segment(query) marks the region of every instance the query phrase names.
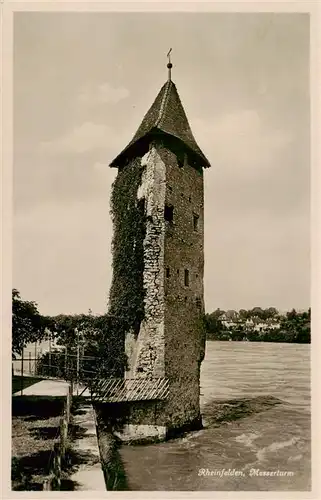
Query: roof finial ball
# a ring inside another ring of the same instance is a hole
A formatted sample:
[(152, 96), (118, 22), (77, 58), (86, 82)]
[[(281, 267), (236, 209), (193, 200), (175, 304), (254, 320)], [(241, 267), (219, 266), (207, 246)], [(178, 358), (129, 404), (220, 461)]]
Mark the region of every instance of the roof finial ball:
[(167, 66), (168, 70), (168, 80), (171, 80), (171, 69), (173, 66), (171, 62), (170, 56), (172, 49), (171, 47), (168, 53), (167, 52), (168, 62)]

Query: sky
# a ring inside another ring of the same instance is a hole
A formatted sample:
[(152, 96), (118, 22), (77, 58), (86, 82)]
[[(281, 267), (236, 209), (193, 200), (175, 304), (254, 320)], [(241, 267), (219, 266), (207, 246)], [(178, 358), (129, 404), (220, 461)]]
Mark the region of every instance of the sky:
[(176, 85), (196, 139), (212, 166), (204, 172), (205, 201), (205, 301), (206, 311), (274, 306), (280, 310), (303, 309), (310, 306), (310, 210), (309, 19), (307, 14), (239, 13), (25, 13), (15, 13), (14, 26), (14, 159), (13, 286), (19, 290), (24, 299), (37, 301), (41, 314), (105, 312), (112, 273), (111, 250), (112, 226), (109, 212), (111, 185), (117, 172), (108, 165), (129, 142), (167, 77), (167, 51), (172, 47), (172, 78)]

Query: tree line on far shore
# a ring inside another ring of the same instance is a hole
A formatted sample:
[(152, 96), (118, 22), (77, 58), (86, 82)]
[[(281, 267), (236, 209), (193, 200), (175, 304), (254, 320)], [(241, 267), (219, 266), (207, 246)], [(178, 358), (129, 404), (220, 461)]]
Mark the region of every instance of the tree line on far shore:
[(285, 313), (281, 313), (273, 307), (264, 309), (258, 307), (248, 310), (242, 309), (238, 311), (230, 310), (226, 311), (218, 309), (209, 314), (205, 314), (204, 322), (207, 335), (207, 340), (240, 341), (253, 341), (293, 343), (311, 343), (310, 325), (311, 321), (311, 311), (310, 307), (307, 311), (297, 311), (294, 309)]
[[(23, 300), (18, 290), (14, 289), (12, 293), (12, 351), (13, 357), (21, 354), (23, 348), (29, 343), (42, 340), (52, 336), (59, 345), (66, 346), (71, 353), (80, 341), (86, 354), (102, 359), (101, 370), (107, 369), (116, 374), (121, 373), (126, 365), (126, 357), (123, 351), (124, 340), (121, 336), (128, 326), (125, 318), (114, 317), (107, 314), (98, 316), (94, 315), (89, 310), (88, 314), (47, 316), (41, 315), (35, 302)], [(207, 340), (220, 340), (281, 342), (310, 343), (310, 321), (311, 311), (298, 312), (294, 310), (281, 315), (275, 308), (262, 309), (257, 307), (250, 310), (228, 311), (217, 310), (204, 316), (204, 323), (207, 334)], [(76, 331), (80, 334), (77, 339)]]

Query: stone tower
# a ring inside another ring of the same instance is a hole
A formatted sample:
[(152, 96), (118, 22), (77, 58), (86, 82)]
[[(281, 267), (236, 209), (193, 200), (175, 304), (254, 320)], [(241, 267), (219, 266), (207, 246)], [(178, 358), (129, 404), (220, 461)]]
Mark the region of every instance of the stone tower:
[[(133, 316), (132, 327), (125, 332), (124, 346), (128, 361), (125, 377), (146, 379), (151, 378), (168, 379), (169, 391), (166, 399), (133, 402), (127, 406), (127, 422), (122, 431), (122, 438), (151, 437), (165, 438), (183, 430), (201, 428), (201, 419), (199, 403), (200, 391), (200, 367), (205, 353), (205, 338), (202, 326), (202, 316), (204, 312), (203, 283), (204, 261), (204, 206), (203, 169), (211, 166), (195, 141), (175, 85), (171, 78), (171, 62), (168, 66), (168, 79), (161, 89), (130, 143), (113, 161), (110, 166), (119, 169), (113, 190), (117, 184), (121, 194), (122, 185), (127, 185), (122, 213), (118, 213), (118, 230), (114, 234), (113, 250), (121, 253), (123, 247), (119, 239), (123, 224), (128, 216), (133, 215), (133, 210), (137, 211), (128, 227), (133, 233), (133, 240), (122, 265), (115, 266), (115, 253), (111, 296), (123, 295), (119, 301), (124, 310), (130, 300), (138, 300), (141, 291), (141, 307), (137, 306)], [(139, 229), (133, 230), (133, 224), (137, 224), (140, 217)], [(141, 235), (135, 239), (135, 231)], [(131, 264), (132, 255), (136, 255)]]

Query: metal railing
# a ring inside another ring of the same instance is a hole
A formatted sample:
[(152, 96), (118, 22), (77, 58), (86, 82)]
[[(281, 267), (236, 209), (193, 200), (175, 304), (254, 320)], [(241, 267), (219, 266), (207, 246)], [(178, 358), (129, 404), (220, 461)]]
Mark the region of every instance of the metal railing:
[(71, 349), (66, 347), (62, 347), (54, 349), (50, 349), (42, 352), (36, 344), (28, 349), (23, 350), (21, 355), (12, 360), (12, 375), (14, 376), (64, 380), (78, 382), (84, 377), (92, 377), (96, 373), (97, 365), (97, 357), (84, 355), (79, 349)]
[(35, 347), (35, 357), (30, 350), (25, 355), (24, 351), (19, 359), (12, 360), (12, 375), (21, 377), (21, 395), (23, 395), (24, 377), (32, 377), (42, 379), (50, 379), (67, 381), (72, 383), (77, 395), (85, 394), (91, 397), (93, 401), (100, 402), (118, 402), (152, 400), (163, 400), (168, 397), (169, 387), (169, 380), (164, 377), (151, 377), (125, 378), (109, 376), (104, 375), (98, 371), (99, 358), (85, 355), (76, 350), (76, 354), (72, 353), (63, 347), (59, 350), (50, 350), (44, 353), (38, 353)]

